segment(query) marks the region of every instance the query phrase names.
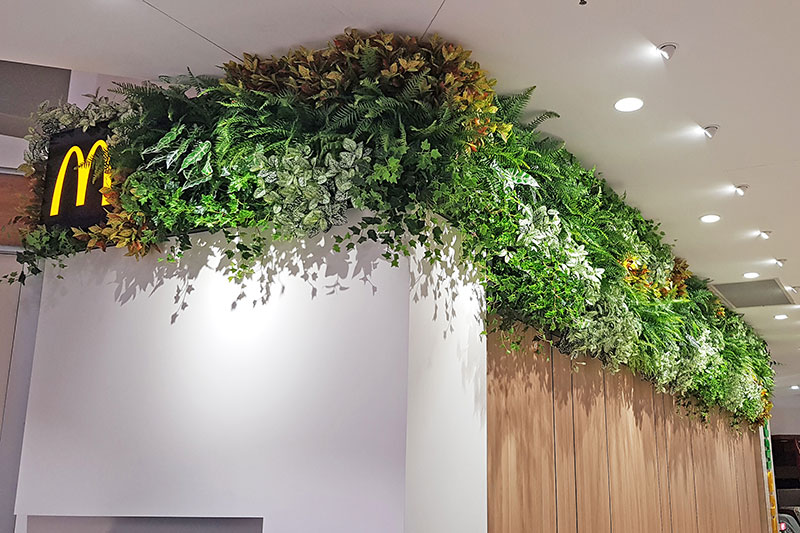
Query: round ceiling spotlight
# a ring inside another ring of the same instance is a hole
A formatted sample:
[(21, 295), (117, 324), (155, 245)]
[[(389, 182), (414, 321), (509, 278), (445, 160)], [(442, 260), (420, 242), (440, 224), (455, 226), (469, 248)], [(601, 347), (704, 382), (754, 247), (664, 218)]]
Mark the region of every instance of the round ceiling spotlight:
[(759, 277), (760, 275), (759, 273), (755, 272), (748, 272), (743, 274), (743, 277), (747, 279), (755, 279)]
[(792, 390), (800, 390), (800, 385), (794, 385), (790, 386), (791, 391)]
[(638, 110), (642, 108), (644, 104), (643, 100), (639, 98), (633, 97), (627, 97), (619, 100), (614, 105), (615, 109), (621, 112), (633, 112)]
[(718, 222), (721, 218), (719, 215), (715, 214), (707, 214), (700, 217), (701, 222), (709, 224)]
[(766, 240), (768, 240), (770, 237), (772, 232), (770, 231), (761, 230), (758, 235), (761, 239)]
[(742, 184), (734, 186), (734, 191), (737, 196), (744, 196), (748, 189), (749, 189), (749, 185), (747, 184)]
[(719, 130), (719, 125), (713, 124), (712, 124), (702, 128), (705, 136), (710, 139), (714, 137)]
[(784, 320), (788, 319), (788, 315), (784, 314), (778, 314), (774, 316), (775, 321), (776, 320)]
[(677, 50), (678, 46), (676, 43), (668, 42), (658, 46), (658, 50), (660, 54), (664, 60), (669, 60), (674, 55)]
[(775, 257), (774, 262), (778, 267), (782, 268), (787, 260), (782, 258), (776, 258)]

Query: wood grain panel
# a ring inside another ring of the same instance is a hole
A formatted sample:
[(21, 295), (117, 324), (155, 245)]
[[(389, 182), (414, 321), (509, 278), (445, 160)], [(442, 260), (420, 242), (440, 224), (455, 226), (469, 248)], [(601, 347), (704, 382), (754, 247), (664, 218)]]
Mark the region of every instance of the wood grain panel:
[(664, 400), (666, 447), (668, 462), (668, 470), (667, 474), (673, 533), (697, 533), (697, 509), (692, 452), (692, 421), (678, 411), (673, 398), (665, 395)]
[(655, 428), (656, 450), (657, 456), (656, 460), (659, 490), (659, 498), (661, 522), (661, 533), (672, 533), (673, 529), (671, 511), (668, 472), (669, 467), (668, 456), (666, 448), (666, 438), (665, 415), (664, 407), (665, 403), (665, 395), (657, 392), (653, 389)]
[(578, 531), (590, 531), (594, 533), (611, 533), (611, 517), (609, 495), (607, 439), (606, 426), (604, 373), (600, 361), (593, 359), (582, 359), (580, 370), (573, 375), (574, 428), (575, 436), (576, 474), (578, 521)]
[(554, 401), (555, 448), (557, 492), (557, 531), (562, 532), (577, 531), (577, 516), (575, 447), (573, 417), (574, 412), (572, 398), (572, 360), (561, 353), (554, 347), (552, 350)]
[(753, 451), (753, 433), (745, 432), (736, 436), (737, 454), (735, 463), (737, 476), (737, 491), (739, 504), (741, 528), (744, 533), (761, 533), (762, 529), (760, 519), (759, 500), (758, 496), (755, 463), (752, 459)]
[(766, 533), (767, 527), (758, 433), (730, 429), (729, 418), (713, 413), (707, 425), (680, 412), (673, 396), (656, 392), (653, 386), (625, 370), (615, 374), (606, 373), (598, 359), (571, 359), (548, 345), (541, 350), (530, 335), (522, 343), (524, 349), (509, 354), (498, 334), (492, 334), (488, 343), (489, 532), (494, 533), (563, 532), (624, 533), (644, 530), (665, 533), (697, 533), (705, 531), (734, 531), (744, 533)]
[(549, 348), (545, 354), (539, 352), (539, 345), (529, 335), (522, 349), (509, 353), (505, 348), (499, 335), (492, 335), (488, 340), (488, 379), (490, 448), (494, 448), (490, 454), (488, 464), (490, 485), (489, 496), (489, 531), (493, 533), (532, 532), (551, 533), (556, 530), (555, 471), (552, 380)]
[(635, 377), (629, 370), (625, 369), (617, 373), (605, 375), (611, 510), (612, 526), (613, 531), (635, 531), (647, 523), (648, 529), (661, 530), (661, 521), (655, 423), (654, 419), (652, 386)]
[(19, 228), (11, 224), (11, 220), (19, 214), (22, 208), (30, 202), (31, 195), (28, 180), (21, 176), (0, 174), (0, 245), (20, 245)]
[(735, 474), (732, 465), (733, 459), (732, 432), (718, 413), (711, 413), (707, 424), (695, 423), (692, 428), (693, 457), (695, 472), (697, 507), (700, 511), (698, 517), (700, 531), (741, 531), (740, 526)]
[(759, 531), (766, 533), (770, 530), (767, 504), (765, 496), (765, 481), (762, 460), (761, 431), (749, 435), (746, 451), (748, 453), (747, 462), (754, 473), (757, 487), (756, 495), (759, 517)]

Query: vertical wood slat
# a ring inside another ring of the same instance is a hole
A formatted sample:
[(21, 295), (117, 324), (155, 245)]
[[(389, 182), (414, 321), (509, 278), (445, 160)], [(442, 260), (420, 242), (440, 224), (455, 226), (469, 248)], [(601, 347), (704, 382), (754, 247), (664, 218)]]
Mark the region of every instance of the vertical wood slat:
[(673, 396), (656, 392), (652, 386), (624, 370), (617, 374), (608, 374), (596, 359), (576, 359), (578, 372), (572, 372), (573, 361), (547, 345), (542, 354), (532, 337), (525, 338), (522, 350), (509, 354), (496, 334), (489, 337), (487, 397), (489, 451), (489, 529), (490, 533), (564, 532), (621, 533), (643, 529), (665, 533), (697, 533), (708, 530), (737, 531), (758, 533), (766, 531), (758, 434), (747, 432), (740, 434), (728, 428), (727, 418), (714, 414), (706, 426), (678, 411)]
[(573, 376), (574, 427), (575, 435), (576, 475), (578, 520), (578, 531), (591, 531), (595, 533), (611, 533), (611, 514), (609, 496), (608, 461), (604, 395), (605, 391), (604, 377), (601, 363), (595, 359), (583, 359), (579, 361), (583, 366)]
[(573, 383), (572, 362), (570, 358), (560, 353), (556, 348), (552, 348), (555, 449), (557, 489), (557, 532), (570, 532), (577, 531), (577, 513), (575, 448), (573, 396)]
[(656, 460), (659, 490), (659, 499), (661, 519), (661, 533), (672, 533), (673, 529), (669, 482), (669, 467), (667, 447), (666, 442), (665, 401), (664, 394), (656, 392), (653, 388), (654, 413), (656, 430), (655, 436), (657, 457)]
[(635, 531), (646, 524), (649, 530), (661, 530), (661, 512), (659, 496), (659, 483), (657, 463), (656, 431), (652, 390), (652, 386), (636, 377), (626, 368), (617, 373), (605, 375), (610, 487), (611, 514), (613, 530), (621, 532)]
[(740, 513), (740, 519), (742, 526), (742, 531), (746, 533), (761, 533), (762, 527), (759, 506), (760, 502), (758, 496), (756, 475), (755, 462), (751, 460), (753, 453), (753, 434), (746, 432), (738, 436), (737, 442), (738, 446), (736, 463), (737, 469), (737, 492), (739, 497)]
[(489, 490), (489, 531), (493, 533), (537, 532), (550, 533), (556, 531), (556, 491), (554, 446), (552, 370), (548, 348), (544, 354), (531, 334), (527, 334), (520, 351), (509, 353), (499, 336), (490, 337), (487, 363), (489, 382), (487, 391), (495, 397), (489, 404), (489, 416), (498, 418), (489, 428), (497, 434), (490, 436), (490, 443), (500, 447), (499, 456), (491, 451), (488, 463), (488, 476), (501, 491)]
[(677, 406), (672, 396), (664, 396), (665, 441), (667, 454), (668, 468), (667, 476), (669, 487), (669, 496), (671, 507), (672, 529), (673, 533), (697, 533), (697, 504), (695, 486), (694, 463), (692, 455), (692, 442), (691, 421), (685, 416), (677, 412)]
[(697, 474), (697, 487), (698, 509), (704, 510), (699, 515), (701, 532), (717, 528), (728, 531), (741, 531), (735, 475), (732, 467), (733, 453), (732, 438), (734, 434), (726, 426), (725, 420), (716, 412), (712, 412), (706, 425), (694, 424), (694, 441), (701, 443), (695, 447), (695, 467)]

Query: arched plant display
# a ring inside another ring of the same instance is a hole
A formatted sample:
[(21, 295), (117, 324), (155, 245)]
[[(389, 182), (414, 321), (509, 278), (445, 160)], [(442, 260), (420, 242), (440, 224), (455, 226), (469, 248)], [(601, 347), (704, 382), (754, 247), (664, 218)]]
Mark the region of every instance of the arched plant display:
[(433, 261), (443, 248), (442, 227), (451, 226), (462, 234), (462, 256), (475, 265), (485, 286), (489, 310), (509, 324), (524, 323), (555, 339), (564, 352), (597, 356), (613, 369), (624, 365), (705, 412), (718, 405), (742, 421), (759, 422), (769, 414), (773, 374), (766, 345), (739, 316), (724, 308), (702, 281), (692, 276), (685, 261), (674, 258), (657, 225), (646, 219), (555, 141), (536, 131), (553, 113), (541, 114), (525, 124), (519, 120), (532, 92), (508, 97), (495, 95), (493, 82), (463, 48), (438, 40), (349, 31), (320, 50), (296, 50), (282, 57), (263, 58), (253, 55), (225, 65), (222, 80), (188, 76), (140, 86), (120, 85), (121, 102), (98, 98), (84, 110), (71, 106), (41, 107), (32, 136), (25, 170), (40, 190), (50, 136), (62, 130), (108, 122), (112, 186), (101, 190), (110, 203), (105, 223), (82, 229), (37, 226), (41, 202), (32, 208), (24, 238), (20, 278), (39, 272), (41, 258), (56, 259), (95, 248), (122, 247), (140, 257), (175, 236), (171, 257), (178, 261), (192, 231), (225, 232), (234, 276), (247, 277), (269, 239), (290, 239), (312, 235), (346, 223), (345, 211), (356, 208), (369, 214), (342, 231), (332, 246), (339, 251), (370, 239), (386, 245), (386, 258), (395, 264), (413, 247), (422, 246)]

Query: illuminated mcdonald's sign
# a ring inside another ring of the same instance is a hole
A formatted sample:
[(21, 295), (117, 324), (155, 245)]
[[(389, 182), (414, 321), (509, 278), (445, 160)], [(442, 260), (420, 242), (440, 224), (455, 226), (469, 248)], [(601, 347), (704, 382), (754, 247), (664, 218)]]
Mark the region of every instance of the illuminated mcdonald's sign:
[[(48, 226), (56, 225), (66, 227), (87, 227), (105, 220), (105, 206), (109, 203), (100, 193), (100, 188), (110, 186), (111, 182), (111, 173), (107, 166), (108, 146), (106, 142), (107, 130), (103, 128), (93, 128), (85, 132), (80, 129), (61, 133), (52, 137), (49, 149), (49, 156), (45, 176), (44, 203), (42, 207), (42, 222)], [(92, 180), (92, 174), (95, 158), (102, 156), (103, 172), (102, 180)]]
[[(58, 215), (60, 207), (62, 190), (68, 166), (73, 154), (74, 154), (77, 160), (77, 192), (75, 206), (81, 206), (85, 204), (86, 192), (89, 180), (93, 159), (98, 149), (102, 149), (106, 158), (108, 153), (108, 148), (107, 143), (101, 139), (95, 142), (89, 151), (88, 156), (84, 159), (83, 152), (79, 146), (72, 146), (64, 157), (60, 166), (56, 181), (50, 209), (50, 216), (54, 216)], [(109, 187), (111, 184), (111, 175), (109, 170), (105, 167), (103, 175), (103, 187)], [(101, 201), (101, 205), (107, 205), (108, 201), (103, 197)]]

